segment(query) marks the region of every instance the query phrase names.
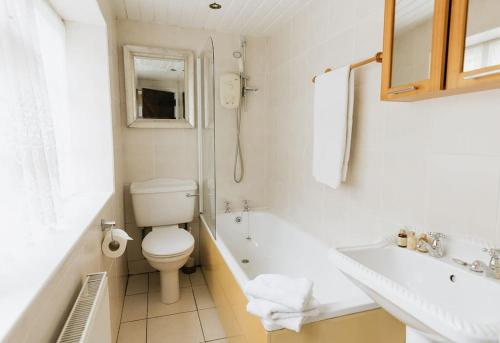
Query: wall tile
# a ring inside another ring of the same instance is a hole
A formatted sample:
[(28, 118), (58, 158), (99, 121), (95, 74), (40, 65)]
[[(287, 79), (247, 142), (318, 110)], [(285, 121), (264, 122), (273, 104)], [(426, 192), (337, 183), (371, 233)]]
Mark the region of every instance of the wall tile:
[(310, 3), (289, 22), (274, 30), (269, 41), (269, 133), (267, 178), (269, 208), (318, 238), (334, 244), (359, 243), (394, 232), (402, 225), (414, 225), (421, 229), (474, 234), (490, 240), (500, 241), (498, 191), (500, 174), (497, 159), (500, 155), (498, 103), (499, 90), (489, 91), (409, 103), (380, 102), (381, 65), (371, 64), (357, 70), (355, 76), (355, 110), (348, 182), (336, 190), (318, 184), (312, 177), (312, 149), (313, 89), (310, 78), (327, 67), (337, 67), (369, 57), (382, 48), (384, 0), (333, 1), (319, 0)]

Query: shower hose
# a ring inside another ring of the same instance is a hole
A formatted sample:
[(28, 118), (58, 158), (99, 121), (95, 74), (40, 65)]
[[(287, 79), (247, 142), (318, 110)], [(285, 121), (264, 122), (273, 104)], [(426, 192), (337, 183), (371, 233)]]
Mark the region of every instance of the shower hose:
[(234, 165), (233, 174), (233, 178), (236, 183), (240, 183), (243, 179), (244, 173), (244, 166), (240, 138), (240, 132), (242, 112), (241, 105), (236, 109), (236, 145)]

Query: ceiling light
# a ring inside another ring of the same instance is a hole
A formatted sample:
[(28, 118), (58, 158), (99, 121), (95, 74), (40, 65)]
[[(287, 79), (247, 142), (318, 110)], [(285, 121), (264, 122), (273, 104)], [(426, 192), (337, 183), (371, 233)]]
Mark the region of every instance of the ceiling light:
[(218, 10), (222, 8), (222, 4), (221, 6), (219, 3), (213, 2), (215, 3), (211, 3), (209, 6), (209, 8), (216, 10)]

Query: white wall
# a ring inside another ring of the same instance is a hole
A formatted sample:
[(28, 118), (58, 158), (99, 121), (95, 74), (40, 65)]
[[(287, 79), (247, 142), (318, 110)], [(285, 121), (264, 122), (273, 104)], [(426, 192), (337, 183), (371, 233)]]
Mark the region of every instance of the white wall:
[[(162, 177), (189, 178), (198, 180), (198, 152), (197, 129), (139, 129), (126, 127), (126, 111), (124, 85), (122, 46), (128, 44), (193, 50), (198, 57), (206, 44), (210, 35), (214, 38), (215, 45), (216, 83), (218, 89), (218, 77), (222, 72), (238, 71), (237, 61), (232, 56), (233, 51), (239, 49), (239, 36), (192, 29), (184, 29), (164, 25), (127, 21), (118, 21), (118, 35), (122, 122), (123, 142), (123, 152), (125, 163), (124, 184), (126, 188), (132, 182)], [(247, 167), (245, 182), (239, 185), (232, 181), (232, 165), (234, 156), (235, 118), (234, 111), (225, 110), (219, 105), (218, 90), (216, 95), (217, 151), (217, 199), (229, 199), (239, 206), (242, 199), (250, 199), (255, 206), (265, 206), (266, 167), (267, 155), (262, 132), (267, 129), (266, 94), (264, 83), (266, 71), (261, 54), (265, 47), (265, 39), (249, 39), (249, 52), (250, 58), (249, 72), (252, 77), (252, 84), (258, 85), (263, 90), (256, 97), (252, 95), (249, 101), (249, 112), (244, 114), (242, 139)], [(142, 234), (137, 228), (134, 221), (130, 196), (126, 193), (126, 222), (127, 230), (135, 239), (128, 249), (129, 270), (131, 274), (153, 271), (142, 256), (140, 243)], [(197, 237), (197, 218), (193, 224), (194, 234)]]
[(312, 109), (313, 88), (311, 77), (328, 67), (337, 67), (369, 57), (382, 48), (383, 17), (384, 0), (343, 1), (317, 0), (311, 2), (289, 23), (273, 34), (269, 45), (271, 60), (271, 95), (270, 176), (269, 180), (270, 202), (274, 210), (306, 231), (329, 243), (336, 244), (354, 243), (396, 231), (402, 225), (412, 225), (422, 230), (465, 233), (478, 236), (500, 244), (499, 220), (500, 216), (499, 190), (500, 186), (500, 114), (500, 90), (496, 90), (410, 103), (392, 103), (379, 101), (380, 77), (380, 65), (372, 64), (356, 71), (356, 96), (352, 153), (348, 182), (335, 191), (318, 183), (312, 178)]

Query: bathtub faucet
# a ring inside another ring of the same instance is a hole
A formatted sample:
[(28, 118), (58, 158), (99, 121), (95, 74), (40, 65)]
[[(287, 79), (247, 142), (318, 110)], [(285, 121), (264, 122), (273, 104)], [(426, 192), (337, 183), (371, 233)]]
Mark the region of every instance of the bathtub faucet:
[(243, 200), (243, 212), (249, 212), (250, 209), (249, 208), (248, 200)]
[(225, 201), (224, 203), (225, 207), (225, 213), (231, 213), (231, 209), (230, 205), (231, 205), (229, 201)]

